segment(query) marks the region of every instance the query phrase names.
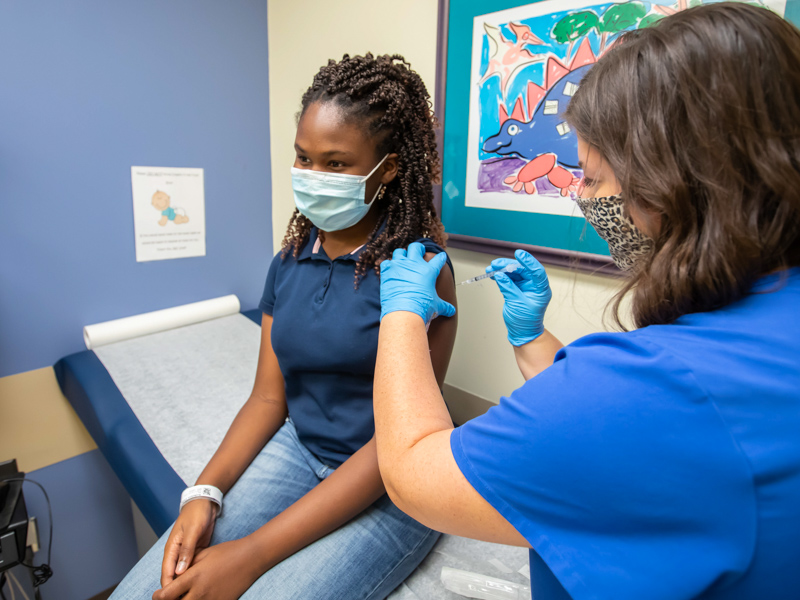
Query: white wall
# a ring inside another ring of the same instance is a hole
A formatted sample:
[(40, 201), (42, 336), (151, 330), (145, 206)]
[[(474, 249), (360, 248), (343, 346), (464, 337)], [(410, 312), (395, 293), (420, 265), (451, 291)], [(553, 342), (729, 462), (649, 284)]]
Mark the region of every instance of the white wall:
[[(298, 2), (271, 0), (268, 4), (269, 41), (270, 113), (272, 172), (273, 240), (277, 252), (294, 206), (289, 173), (294, 157), (295, 114), (299, 108), (300, 98), (319, 68), (330, 58), (340, 59), (343, 53), (403, 54), (423, 79), (432, 95), (435, 83), (437, 18), (437, 0), (406, 0), (402, 3), (385, 0), (347, 0), (339, 3), (317, 0)], [(458, 287), (460, 323), (446, 384), (494, 402), (523, 382), (514, 362), (513, 351), (507, 341), (501, 314), (502, 299), (493, 282)], [(547, 267), (554, 296), (546, 317), (546, 327), (566, 344), (586, 334), (602, 330), (603, 309), (619, 284), (609, 277), (580, 274), (563, 268)], [(449, 249), (458, 281), (481, 273), (493, 257), (457, 249)]]

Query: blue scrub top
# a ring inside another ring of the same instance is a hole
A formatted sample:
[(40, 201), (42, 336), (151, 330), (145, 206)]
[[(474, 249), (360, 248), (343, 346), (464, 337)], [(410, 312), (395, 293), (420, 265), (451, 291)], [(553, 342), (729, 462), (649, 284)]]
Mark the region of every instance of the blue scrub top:
[(472, 486), (531, 543), (531, 575), (535, 600), (573, 599), (800, 599), (800, 268), (759, 280), (750, 296), (717, 311), (683, 316), (671, 325), (646, 327), (632, 332), (589, 335), (560, 350), (551, 366), (486, 413), (452, 432), (451, 447), (457, 464)]
[[(297, 257), (276, 255), (271, 263), (259, 309), (273, 318), (271, 341), (284, 379), (289, 414), (297, 430), (300, 441), (326, 465), (336, 468), (371, 439), (374, 434), (373, 385), (381, 311), (379, 277), (375, 270), (368, 270), (356, 289), (354, 284), (355, 268), (364, 245), (350, 254), (330, 259), (319, 242), (317, 228), (312, 228), (308, 240)], [(427, 252), (439, 253), (443, 250), (429, 238), (416, 240), (425, 246)]]

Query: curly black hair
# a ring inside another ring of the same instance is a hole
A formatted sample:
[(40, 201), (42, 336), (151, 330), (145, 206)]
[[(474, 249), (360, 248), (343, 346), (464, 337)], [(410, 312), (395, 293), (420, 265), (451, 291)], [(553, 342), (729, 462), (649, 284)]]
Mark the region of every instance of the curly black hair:
[[(421, 78), (400, 55), (384, 55), (376, 57), (368, 53), (364, 56), (344, 56), (340, 62), (330, 61), (315, 76), (312, 84), (304, 94), (298, 120), (308, 107), (315, 102), (333, 102), (340, 108), (345, 119), (360, 126), (376, 144), (376, 159), (393, 152), (398, 154), (398, 173), (394, 180), (385, 186), (385, 192), (372, 210), (379, 211), (380, 218), (357, 262), (355, 274), (355, 287), (369, 269), (374, 269), (397, 248), (406, 246), (420, 237), (429, 237), (444, 248), (446, 241), (443, 225), (437, 216), (433, 203), (433, 184), (439, 181), (440, 171), (435, 131), (438, 125), (427, 90)], [(295, 208), (282, 244), (283, 254), (297, 256), (308, 239), (313, 224)], [(385, 219), (386, 227), (378, 236), (378, 230)]]

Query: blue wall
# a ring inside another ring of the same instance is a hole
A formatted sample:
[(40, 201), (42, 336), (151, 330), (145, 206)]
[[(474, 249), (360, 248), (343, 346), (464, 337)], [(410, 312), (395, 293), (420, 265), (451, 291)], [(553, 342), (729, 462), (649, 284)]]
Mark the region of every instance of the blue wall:
[[(245, 309), (256, 307), (272, 252), (269, 150), (267, 11), (266, 0), (141, 0), (121, 3), (98, 0), (10, 0), (0, 4), (0, 377), (52, 364), (63, 355), (83, 349), (83, 325), (233, 293), (238, 295)], [(208, 255), (204, 257), (143, 263), (135, 263), (130, 166), (204, 167)]]

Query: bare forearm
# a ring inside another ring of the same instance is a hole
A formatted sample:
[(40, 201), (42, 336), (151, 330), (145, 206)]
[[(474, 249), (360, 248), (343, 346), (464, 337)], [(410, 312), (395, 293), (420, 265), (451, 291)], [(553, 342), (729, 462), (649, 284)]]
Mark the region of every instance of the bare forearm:
[(543, 371), (553, 364), (556, 354), (564, 345), (546, 329), (542, 334), (534, 340), (521, 346), (514, 346), (515, 357), (521, 372), (526, 380), (530, 379)]
[(327, 478), (287, 509), (259, 529), (250, 536), (256, 555), (260, 572), (264, 573), (278, 563), (343, 525), (364, 511), (385, 493), (378, 467), (374, 438), (352, 456)]
[(418, 316), (407, 312), (397, 312), (386, 315), (381, 323), (375, 378), (374, 396), (376, 435), (382, 475), (392, 498), (396, 476), (401, 476), (403, 455), (422, 439), (434, 433), (453, 428), (452, 422), (438, 387), (430, 359), (424, 324)]
[(230, 489), (264, 446), (285, 422), (287, 411), (285, 402), (281, 399), (269, 400), (251, 396), (238, 413), (215, 454), (198, 478), (197, 484), (207, 484), (217, 486), (224, 494)]

